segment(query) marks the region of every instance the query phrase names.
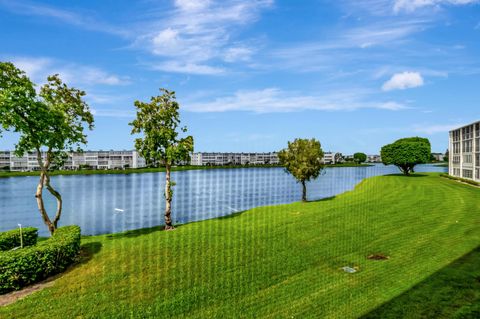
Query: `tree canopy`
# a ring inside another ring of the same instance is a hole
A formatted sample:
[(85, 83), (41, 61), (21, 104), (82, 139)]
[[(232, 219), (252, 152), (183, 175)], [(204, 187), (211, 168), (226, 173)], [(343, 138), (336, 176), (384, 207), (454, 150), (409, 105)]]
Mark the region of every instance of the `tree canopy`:
[[(93, 130), (93, 117), (87, 104), (83, 99), (85, 92), (68, 86), (56, 75), (48, 76), (46, 84), (42, 86), (38, 94), (33, 83), (25, 73), (17, 68), (11, 62), (0, 62), (0, 121), (1, 129), (13, 131), (19, 133), (19, 140), (15, 147), (16, 156), (22, 156), (29, 152), (36, 153), (37, 161), (41, 171), (40, 179), (36, 194), (37, 202), (44, 221), (52, 234), (55, 230), (62, 211), (62, 200), (60, 195), (50, 184), (49, 170), (65, 160), (67, 150), (79, 150), (81, 145), (87, 143), (87, 137), (84, 132), (85, 126)], [(57, 212), (53, 221), (50, 220), (43, 203), (42, 190), (45, 185), (49, 191), (57, 200)], [(47, 156), (41, 156), (44, 151)]]
[(367, 158), (367, 155), (364, 153), (358, 152), (354, 154), (354, 158), (355, 162), (359, 163), (363, 163), (366, 162)]
[(398, 167), (404, 175), (408, 175), (414, 172), (414, 167), (418, 164), (426, 163), (429, 161), (431, 154), (431, 146), (428, 139), (419, 137), (412, 137), (408, 138), (403, 138), (398, 140), (391, 144), (386, 145), (382, 147), (381, 152), (382, 162), (386, 165), (394, 165)]
[(172, 165), (177, 161), (188, 160), (193, 149), (193, 137), (191, 136), (180, 138), (179, 133), (186, 133), (187, 127), (180, 127), (179, 105), (175, 96), (175, 92), (164, 89), (160, 89), (161, 95), (152, 97), (150, 102), (135, 101), (134, 104), (137, 109), (137, 118), (129, 124), (133, 127), (131, 133), (136, 134), (143, 133), (144, 137), (135, 139), (135, 147), (144, 158), (151, 163), (155, 163), (163, 165)]
[(319, 140), (313, 139), (296, 139), (292, 142), (288, 142), (288, 147), (280, 151), (278, 155), (281, 165), (283, 165), (288, 173), (292, 174), (295, 179), (302, 184), (303, 188), (302, 196), (302, 200), (306, 202), (306, 182), (317, 178), (321, 173), (324, 167), (322, 160), (324, 155)]

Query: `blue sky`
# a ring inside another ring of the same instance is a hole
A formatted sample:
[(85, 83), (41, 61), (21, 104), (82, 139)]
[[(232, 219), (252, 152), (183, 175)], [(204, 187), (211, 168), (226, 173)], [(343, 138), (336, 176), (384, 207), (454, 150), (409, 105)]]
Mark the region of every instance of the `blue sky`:
[[(0, 0), (0, 60), (13, 62), (41, 85), (49, 74), (58, 73), (68, 84), (85, 90), (90, 107), (95, 113), (96, 127), (89, 135), (88, 149), (133, 149), (133, 141), (128, 124), (135, 115), (134, 100), (148, 100), (161, 86), (176, 91), (182, 112), (182, 121), (195, 138), (195, 151), (274, 151), (285, 147), (288, 140), (298, 137), (314, 137), (320, 140), (324, 149), (346, 153), (361, 151), (372, 154), (378, 153), (381, 146), (401, 137), (422, 135), (431, 139), (433, 151), (444, 152), (448, 143), (448, 129), (480, 119), (480, 0), (314, 0), (310, 1), (248, 0), (201, 1), (197, 0), (155, 1), (151, 0), (129, 1), (110, 0), (48, 1)], [(12, 149), (16, 136), (7, 133), (0, 141), (0, 149)]]

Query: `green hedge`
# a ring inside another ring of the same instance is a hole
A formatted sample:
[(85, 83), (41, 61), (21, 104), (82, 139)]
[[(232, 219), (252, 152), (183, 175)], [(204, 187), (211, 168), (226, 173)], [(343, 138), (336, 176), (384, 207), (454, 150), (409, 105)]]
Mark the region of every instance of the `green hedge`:
[(0, 294), (19, 289), (27, 285), (37, 282), (55, 274), (62, 272), (71, 264), (75, 261), (80, 249), (81, 231), (79, 226), (65, 226), (57, 229), (52, 237), (47, 240), (40, 242), (36, 245), (12, 251), (0, 252)]
[(449, 179), (458, 181), (470, 184), (476, 186), (480, 186), (480, 183), (472, 180), (458, 177), (452, 176), (448, 174), (443, 173), (439, 175), (442, 177), (444, 177)]
[[(0, 251), (5, 251), (10, 250), (21, 245), (20, 234), (20, 229), (16, 229), (0, 233)], [(37, 243), (38, 233), (38, 229), (31, 227), (27, 227), (22, 229), (23, 245), (24, 247), (31, 246), (35, 245)]]

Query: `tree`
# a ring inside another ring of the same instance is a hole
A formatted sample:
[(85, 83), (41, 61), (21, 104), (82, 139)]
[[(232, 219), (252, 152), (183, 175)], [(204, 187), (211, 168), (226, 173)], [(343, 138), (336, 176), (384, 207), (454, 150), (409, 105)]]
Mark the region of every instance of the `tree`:
[(155, 163), (159, 163), (165, 166), (166, 170), (165, 181), (165, 191), (164, 195), (166, 200), (165, 214), (165, 230), (174, 230), (171, 217), (171, 204), (173, 193), (172, 188), (174, 184), (171, 180), (171, 168), (176, 162), (188, 160), (193, 149), (193, 137), (189, 136), (182, 138), (179, 137), (179, 133), (186, 133), (187, 127), (180, 127), (179, 105), (176, 101), (175, 92), (164, 89), (160, 89), (161, 95), (152, 97), (148, 103), (137, 101), (134, 104), (137, 109), (137, 115), (135, 120), (129, 124), (133, 127), (131, 133), (136, 134), (143, 133), (144, 137), (135, 139), (135, 148), (148, 162)]
[(447, 162), (449, 161), (449, 149), (447, 149), (443, 158), (444, 161)]
[(404, 175), (408, 175), (414, 172), (414, 168), (417, 164), (428, 163), (431, 155), (431, 146), (429, 140), (425, 138), (415, 137), (407, 138), (400, 139), (391, 144), (386, 145), (382, 147), (381, 152), (382, 160), (385, 165), (390, 165), (392, 164), (398, 167)]
[(302, 201), (307, 201), (306, 186), (306, 182), (317, 178), (325, 167), (322, 161), (324, 154), (319, 141), (315, 139), (296, 139), (292, 142), (288, 142), (288, 148), (281, 150), (278, 154), (280, 164), (283, 165), (288, 173), (292, 174), (295, 179), (302, 184)]
[(354, 158), (355, 162), (360, 163), (358, 164), (366, 162), (367, 158), (367, 155), (364, 153), (358, 152), (354, 154)]
[[(51, 234), (56, 230), (61, 216), (63, 203), (61, 194), (51, 186), (50, 175), (50, 170), (61, 165), (67, 157), (66, 150), (80, 150), (80, 145), (87, 143), (84, 126), (93, 129), (93, 116), (83, 98), (86, 92), (68, 86), (62, 82), (58, 75), (48, 76), (47, 84), (43, 85), (38, 94), (33, 84), (23, 71), (16, 68), (11, 62), (0, 62), (0, 120), (1, 128), (19, 133), (19, 139), (15, 149), (15, 155), (20, 156), (33, 152), (36, 156), (40, 171), (40, 177), (35, 196), (40, 213)], [(56, 198), (57, 206), (55, 217), (51, 220), (44, 206), (43, 193), (44, 186)]]

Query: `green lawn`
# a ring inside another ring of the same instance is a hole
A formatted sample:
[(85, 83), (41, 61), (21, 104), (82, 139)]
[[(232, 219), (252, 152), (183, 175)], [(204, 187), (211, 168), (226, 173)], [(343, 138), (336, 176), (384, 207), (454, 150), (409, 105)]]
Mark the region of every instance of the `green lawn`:
[[(136, 169), (130, 168), (126, 169), (108, 170), (63, 170), (53, 171), (49, 174), (52, 176), (61, 175), (87, 175), (110, 174), (133, 174), (148, 173), (165, 172), (165, 167), (160, 167), (158, 168), (144, 168)], [(198, 170), (221, 169), (255, 168), (277, 168), (283, 166), (275, 165), (230, 165), (226, 166), (177, 166), (172, 168), (173, 171)], [(10, 171), (0, 171), (0, 178), (31, 176), (39, 176), (41, 172), (35, 171), (24, 172)], [(326, 165), (326, 167), (367, 167), (373, 165), (367, 164), (346, 163), (344, 164), (340, 164)]]
[[(414, 319), (426, 314), (422, 303), (427, 302), (431, 294), (444, 303), (437, 306), (429, 302), (431, 318), (449, 318), (453, 314), (472, 314), (479, 309), (473, 303), (479, 295), (479, 285), (466, 280), (470, 271), (478, 271), (478, 255), (470, 268), (457, 260), (470, 253), (477, 254), (480, 243), (480, 189), (432, 174), (408, 176), (381, 176), (365, 180), (353, 191), (322, 201), (256, 208), (233, 216), (183, 225), (172, 232), (161, 231), (157, 228), (112, 235), (85, 237), (83, 241), (83, 262), (56, 281), (54, 285), (0, 310), (0, 318), (58, 318), (73, 317), (94, 318), (145, 317), (186, 318), (252, 318), (356, 318), (364, 315), (397, 318), (396, 314), (388, 311), (402, 311)], [(366, 256), (378, 253), (389, 256), (389, 260), (368, 260)], [(344, 266), (358, 266), (358, 273), (348, 274), (340, 270)], [(468, 287), (470, 298), (460, 298)], [(444, 281), (450, 288), (437, 291)], [(452, 278), (464, 278), (454, 285)], [(414, 293), (413, 297), (404, 296)]]

